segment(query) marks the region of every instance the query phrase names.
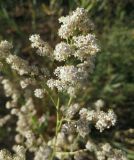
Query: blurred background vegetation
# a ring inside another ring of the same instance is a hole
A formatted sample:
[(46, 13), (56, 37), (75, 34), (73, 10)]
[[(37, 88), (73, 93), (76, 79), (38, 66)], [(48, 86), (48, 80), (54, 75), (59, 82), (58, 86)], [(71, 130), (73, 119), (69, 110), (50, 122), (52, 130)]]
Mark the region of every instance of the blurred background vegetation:
[[(101, 47), (101, 51), (97, 57), (95, 71), (91, 78), (90, 87), (87, 91), (86, 97), (87, 103), (94, 100), (101, 98), (109, 105), (114, 108), (118, 116), (117, 132), (113, 134), (115, 134), (115, 138), (118, 143), (114, 143), (117, 145), (126, 151), (127, 151), (129, 160), (134, 159), (134, 134), (132, 130), (134, 127), (134, 103), (133, 99), (134, 89), (134, 55), (134, 0), (0, 0), (0, 39), (6, 39), (12, 41), (14, 45), (15, 53), (25, 57), (30, 53), (30, 44), (28, 38), (32, 33), (36, 33), (40, 34), (43, 39), (47, 41), (53, 46), (59, 41), (57, 36), (57, 32), (59, 25), (57, 18), (62, 15), (66, 15), (68, 12), (73, 10), (77, 7), (84, 7), (88, 11), (90, 16), (96, 27), (95, 31)], [(1, 128), (0, 133), (0, 148), (1, 146), (3, 136), (6, 137), (4, 132)], [(1, 108), (0, 108), (0, 113), (7, 113)], [(0, 96), (2, 97), (2, 92), (0, 92)], [(1, 101), (0, 105), (2, 105)]]

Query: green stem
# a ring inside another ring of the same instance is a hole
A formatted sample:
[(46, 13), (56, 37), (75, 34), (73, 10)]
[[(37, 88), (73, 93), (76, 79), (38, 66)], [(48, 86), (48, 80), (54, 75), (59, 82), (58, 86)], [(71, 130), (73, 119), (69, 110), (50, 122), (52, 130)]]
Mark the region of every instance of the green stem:
[[(63, 120), (64, 122), (63, 116), (60, 120), (59, 109), (60, 103), (59, 96), (57, 101), (56, 108), (56, 115), (57, 119), (56, 117), (56, 123), (55, 136), (54, 144), (54, 148), (51, 158), (51, 160), (53, 159), (56, 152), (56, 144), (58, 132), (60, 131), (62, 124)], [(71, 106), (70, 105), (72, 101), (72, 97), (70, 97), (68, 102), (67, 105), (67, 106)], [(53, 103), (55, 104), (53, 100), (52, 98)]]
[(68, 102), (68, 106), (70, 106), (71, 103), (73, 98), (71, 95), (70, 98)]
[(56, 109), (58, 108), (56, 107), (57, 105), (54, 100), (52, 96), (51, 95), (48, 90), (47, 90), (45, 86), (43, 86), (43, 85), (41, 86), (45, 88), (45, 91), (50, 98)]
[(53, 160), (56, 150), (56, 144), (58, 132), (58, 127), (59, 129), (58, 125), (59, 127), (59, 107), (60, 103), (59, 96), (57, 101), (56, 108), (56, 125), (55, 134), (54, 147), (53, 152), (51, 158), (51, 160)]
[(75, 155), (77, 153), (89, 151), (86, 149), (81, 149), (81, 150), (70, 152), (55, 152), (62, 155)]

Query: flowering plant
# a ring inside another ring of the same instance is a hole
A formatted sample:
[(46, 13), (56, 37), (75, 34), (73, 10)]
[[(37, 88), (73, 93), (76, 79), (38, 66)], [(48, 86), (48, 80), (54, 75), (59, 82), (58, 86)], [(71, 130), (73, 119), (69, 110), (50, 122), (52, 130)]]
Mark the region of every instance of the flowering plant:
[[(12, 45), (9, 41), (1, 41), (0, 46), (0, 57), (1, 61), (0, 65), (2, 73), (4, 73), (1, 77), (1, 83), (4, 89), (6, 97), (11, 97), (6, 104), (6, 108), (10, 109), (11, 116), (10, 114), (1, 119), (1, 125), (4, 125), (13, 115), (17, 116), (15, 143), (16, 141), (16, 145), (12, 146), (16, 153), (13, 157), (9, 152), (2, 150), (0, 152), (0, 159), (15, 160), (26, 160), (25, 151), (34, 153), (34, 160), (50, 160), (57, 159), (61, 160), (66, 159), (84, 160), (94, 157), (99, 160), (126, 160), (125, 156), (121, 150), (113, 149), (109, 142), (98, 142), (92, 135), (92, 129), (101, 132), (115, 125), (116, 121), (116, 116), (113, 110), (103, 111), (101, 109), (105, 107), (103, 100), (98, 100), (87, 107), (82, 105), (85, 104), (80, 101), (81, 94), (85, 93), (89, 83), (91, 74), (94, 69), (95, 58), (100, 49), (97, 43), (96, 37), (93, 33), (94, 26), (88, 16), (88, 13), (82, 8), (78, 8), (68, 16), (59, 18), (61, 25), (58, 33), (62, 40), (61, 42), (56, 45), (54, 49), (46, 42), (44, 42), (38, 34), (31, 35), (29, 39), (31, 42), (31, 47), (36, 50), (36, 54), (32, 56), (37, 56), (36, 63), (31, 60), (24, 59), (11, 53)], [(6, 67), (8, 72), (4, 71)]]

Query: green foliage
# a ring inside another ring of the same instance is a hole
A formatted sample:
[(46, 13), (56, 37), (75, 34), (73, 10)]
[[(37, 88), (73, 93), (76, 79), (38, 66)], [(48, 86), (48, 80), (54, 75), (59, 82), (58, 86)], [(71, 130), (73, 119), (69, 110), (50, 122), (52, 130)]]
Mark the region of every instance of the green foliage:
[(105, 47), (103, 47), (99, 57), (98, 58), (97, 66), (96, 67), (95, 74), (93, 77), (93, 83), (95, 88), (95, 92), (96, 96), (98, 92), (98, 97), (101, 96), (109, 101), (123, 104), (126, 100), (132, 96), (132, 92), (134, 91), (133, 80), (133, 64), (134, 60), (133, 53), (133, 44), (134, 38), (132, 35), (132, 30), (127, 27), (125, 27), (118, 25), (114, 25), (116, 26), (111, 27), (110, 32), (106, 33), (103, 34), (102, 44), (101, 45)]

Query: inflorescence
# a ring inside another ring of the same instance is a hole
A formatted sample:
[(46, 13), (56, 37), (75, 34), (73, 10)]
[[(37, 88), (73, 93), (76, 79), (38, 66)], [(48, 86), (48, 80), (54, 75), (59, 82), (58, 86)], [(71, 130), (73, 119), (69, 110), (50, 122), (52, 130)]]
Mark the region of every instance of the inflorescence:
[[(25, 59), (11, 53), (13, 47), (11, 43), (7, 41), (0, 41), (0, 68), (3, 73), (4, 64), (9, 70), (10, 74), (4, 77), (4, 76), (0, 79), (4, 89), (6, 97), (10, 97), (6, 104), (6, 108), (10, 109), (11, 115), (0, 118), (1, 126), (7, 123), (14, 115), (17, 117), (15, 141), (16, 143), (13, 148), (17, 154), (12, 155), (8, 151), (2, 150), (0, 152), (0, 160), (25, 160), (26, 158), (25, 154), (26, 150), (34, 153), (34, 160), (50, 160), (57, 159), (61, 160), (66, 159), (84, 160), (91, 156), (96, 156), (96, 159), (101, 160), (126, 160), (126, 157), (121, 150), (115, 149), (109, 143), (103, 142), (99, 142), (99, 140), (92, 138), (91, 132), (94, 130), (95, 132), (99, 131), (101, 135), (103, 131), (108, 129), (116, 124), (117, 118), (113, 110), (110, 109), (106, 111), (101, 110), (106, 106), (103, 101), (99, 100), (93, 104), (89, 104), (89, 106), (83, 106), (84, 102), (80, 103), (78, 93), (85, 92), (90, 80), (90, 76), (94, 69), (94, 64), (95, 58), (100, 49), (96, 37), (93, 33), (94, 25), (89, 18), (87, 11), (82, 8), (78, 8), (67, 16), (59, 18), (61, 25), (58, 33), (62, 41), (56, 45), (54, 49), (37, 34), (31, 35), (29, 39), (31, 42), (31, 47), (36, 50), (36, 54), (32, 56), (40, 56), (42, 60), (41, 63), (32, 63)], [(50, 110), (51, 106), (55, 107), (52, 113)], [(65, 100), (67, 96), (70, 97), (69, 101)], [(54, 129), (55, 121), (56, 118), (56, 126)], [(51, 102), (47, 100), (49, 96)], [(45, 64), (46, 60), (50, 63)], [(56, 111), (56, 115), (51, 115), (55, 113)], [(66, 94), (65, 98), (62, 97)]]

